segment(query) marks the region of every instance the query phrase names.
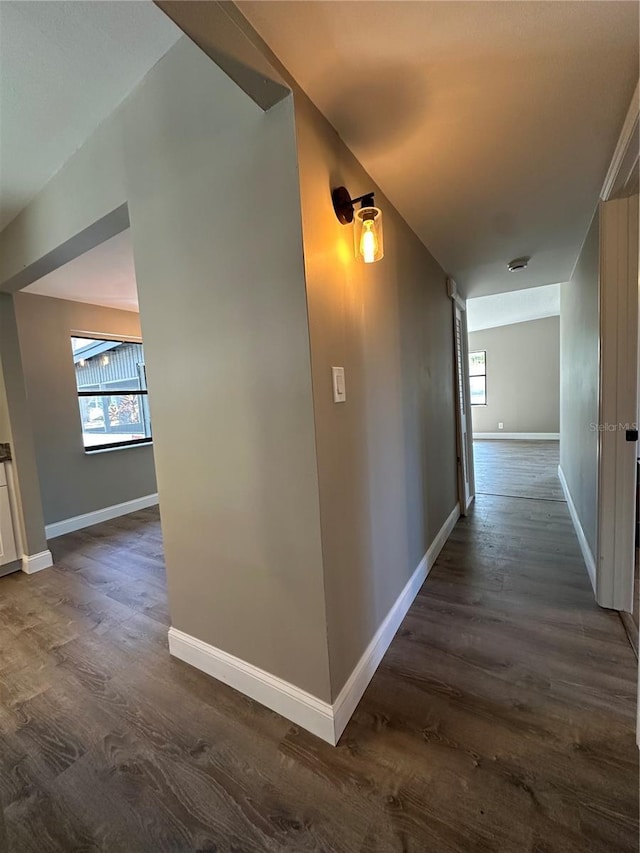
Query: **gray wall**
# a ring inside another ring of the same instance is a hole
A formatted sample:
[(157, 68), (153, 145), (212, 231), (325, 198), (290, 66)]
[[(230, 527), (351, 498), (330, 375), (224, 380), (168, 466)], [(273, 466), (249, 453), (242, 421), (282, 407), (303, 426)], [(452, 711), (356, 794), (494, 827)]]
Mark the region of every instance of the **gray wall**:
[[(291, 97), (265, 114), (186, 38), (159, 62), (125, 107), (125, 156), (132, 234), (152, 407), (172, 625), (327, 699), (329, 684), (311, 381), (293, 109)], [(199, 416), (178, 422), (174, 413), (186, 408)]]
[[(376, 196), (385, 209), (385, 260), (369, 268), (354, 261), (351, 229), (338, 225), (329, 201), (331, 187), (344, 182), (355, 195), (376, 188), (324, 119), (298, 90), (290, 97), (265, 114), (185, 38), (158, 63), (135, 92), (0, 237), (1, 280), (11, 288), (26, 267), (126, 201), (129, 207), (154, 427), (154, 442), (173, 625), (329, 701), (334, 698), (457, 501), (451, 303), (446, 294), (445, 274), (384, 197)], [(330, 366), (346, 367), (347, 403), (336, 407), (331, 400)], [(178, 424), (175, 409), (196, 406), (201, 417)], [(53, 209), (60, 213), (50, 234), (45, 221)]]
[(152, 447), (137, 447), (103, 453), (88, 454), (84, 451), (70, 338), (74, 332), (83, 331), (99, 334), (140, 337), (139, 315), (134, 313), (19, 292), (14, 298), (24, 374), (34, 439), (45, 524), (52, 523), (157, 492)]
[(469, 351), (486, 350), (487, 378), (487, 406), (472, 406), (473, 434), (492, 433), (498, 431), (498, 422), (503, 422), (505, 432), (544, 433), (559, 433), (560, 363), (560, 319), (556, 316), (477, 331), (469, 334)]
[[(155, 66), (135, 91), (52, 179), (35, 201), (0, 234), (0, 287), (10, 291), (72, 254), (97, 224), (113, 223), (111, 212), (128, 203), (145, 345), (172, 625), (328, 700), (330, 696), (309, 347), (293, 107), (291, 97), (266, 114), (185, 36)], [(175, 418), (181, 407), (198, 411), (198, 418)]]
[[(309, 100), (296, 89), (295, 94), (315, 413), (332, 694), (335, 698), (457, 501), (452, 321), (452, 304), (447, 295), (446, 275)], [(330, 189), (344, 183), (354, 197), (372, 189), (384, 213), (385, 258), (371, 266), (354, 259), (352, 228), (339, 225), (332, 208)], [(333, 404), (330, 366), (345, 366), (347, 398), (345, 404)]]
[(598, 436), (593, 426), (598, 422), (599, 356), (599, 220), (596, 212), (571, 280), (561, 286), (561, 367), (560, 462), (586, 538), (593, 555), (596, 557)]

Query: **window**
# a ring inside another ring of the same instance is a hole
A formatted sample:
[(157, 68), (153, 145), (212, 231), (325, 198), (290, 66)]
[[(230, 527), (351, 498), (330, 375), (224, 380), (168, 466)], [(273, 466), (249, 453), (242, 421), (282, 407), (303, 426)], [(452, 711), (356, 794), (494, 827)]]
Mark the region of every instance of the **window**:
[(470, 394), (471, 405), (487, 405), (486, 382), (486, 351), (469, 352)]
[(91, 451), (150, 442), (152, 437), (143, 347), (141, 342), (72, 337), (71, 341), (84, 446), (85, 450)]

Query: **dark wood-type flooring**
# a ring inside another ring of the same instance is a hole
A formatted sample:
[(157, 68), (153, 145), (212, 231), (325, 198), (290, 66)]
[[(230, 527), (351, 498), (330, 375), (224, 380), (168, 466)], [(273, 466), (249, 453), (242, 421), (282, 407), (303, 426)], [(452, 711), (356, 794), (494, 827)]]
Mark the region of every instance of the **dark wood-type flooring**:
[(559, 441), (485, 440), (474, 440), (474, 453), (476, 488), (476, 493), (565, 501), (558, 477), (559, 451)]
[(565, 503), (480, 495), (469, 517), (459, 522), (400, 629), (337, 748), (333, 748), (261, 706), (168, 655), (166, 598), (159, 519), (155, 509), (138, 513), (54, 540), (55, 567), (32, 576), (18, 574), (0, 579), (0, 792), (6, 829), (5, 848), (13, 853), (59, 851), (274, 853), (490, 853), (635, 853), (638, 849), (638, 759), (634, 740), (636, 663), (618, 617), (595, 606)]

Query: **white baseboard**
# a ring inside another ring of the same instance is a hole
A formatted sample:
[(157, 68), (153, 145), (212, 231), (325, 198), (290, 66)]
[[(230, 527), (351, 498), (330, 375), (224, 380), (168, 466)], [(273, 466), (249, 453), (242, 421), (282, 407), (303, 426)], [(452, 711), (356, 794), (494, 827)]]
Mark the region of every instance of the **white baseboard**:
[(326, 741), (335, 745), (332, 706), (309, 693), (266, 671), (172, 627), (168, 631), (170, 654), (240, 691)]
[(572, 497), (563, 471), (561, 466), (558, 464), (558, 474), (579, 544), (595, 595), (596, 591), (596, 566), (594, 557), (587, 540)]
[(457, 503), (433, 541), (428, 550), (385, 618), (342, 689), (333, 705), (335, 724), (335, 743), (339, 739), (396, 633), (399, 627), (460, 516), (460, 507)]
[(169, 628), (169, 650), (172, 655), (231, 686), (333, 745), (337, 744), (339, 739), (403, 619), (409, 609), (460, 515), (458, 503), (446, 520), (426, 553), (377, 631), (333, 704), (323, 701), (290, 683), (173, 627)]
[(33, 574), (47, 568), (51, 567), (53, 564), (53, 559), (50, 551), (46, 550), (33, 555), (22, 555), (22, 571), (27, 574)]
[(559, 433), (539, 433), (509, 432), (500, 431), (498, 432), (491, 432), (473, 433), (473, 440), (491, 439), (520, 440), (534, 441), (541, 440), (551, 440), (558, 441), (560, 437)]
[(59, 521), (45, 526), (45, 533), (48, 540), (81, 529), (124, 515), (153, 506), (158, 504), (158, 493), (152, 494), (83, 514)]

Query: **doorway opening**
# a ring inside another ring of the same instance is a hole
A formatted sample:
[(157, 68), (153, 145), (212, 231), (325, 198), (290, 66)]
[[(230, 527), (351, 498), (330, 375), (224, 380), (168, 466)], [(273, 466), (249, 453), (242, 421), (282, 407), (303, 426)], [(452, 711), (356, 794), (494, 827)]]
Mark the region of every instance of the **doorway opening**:
[[(37, 471), (47, 543), (56, 566), (78, 572), (81, 579), (105, 594), (166, 612), (166, 589), (153, 447), (152, 396), (149, 392), (130, 230), (125, 227), (27, 285), (13, 296), (13, 307)], [(7, 567), (5, 574), (21, 568), (17, 562)], [(133, 556), (136, 543), (142, 548), (138, 556)], [(11, 522), (18, 533), (17, 518)], [(17, 494), (11, 504), (18, 505)]]
[(467, 299), (470, 396), (472, 414), (476, 493), (542, 500), (565, 501), (558, 475), (559, 453), (560, 344), (560, 284)]

